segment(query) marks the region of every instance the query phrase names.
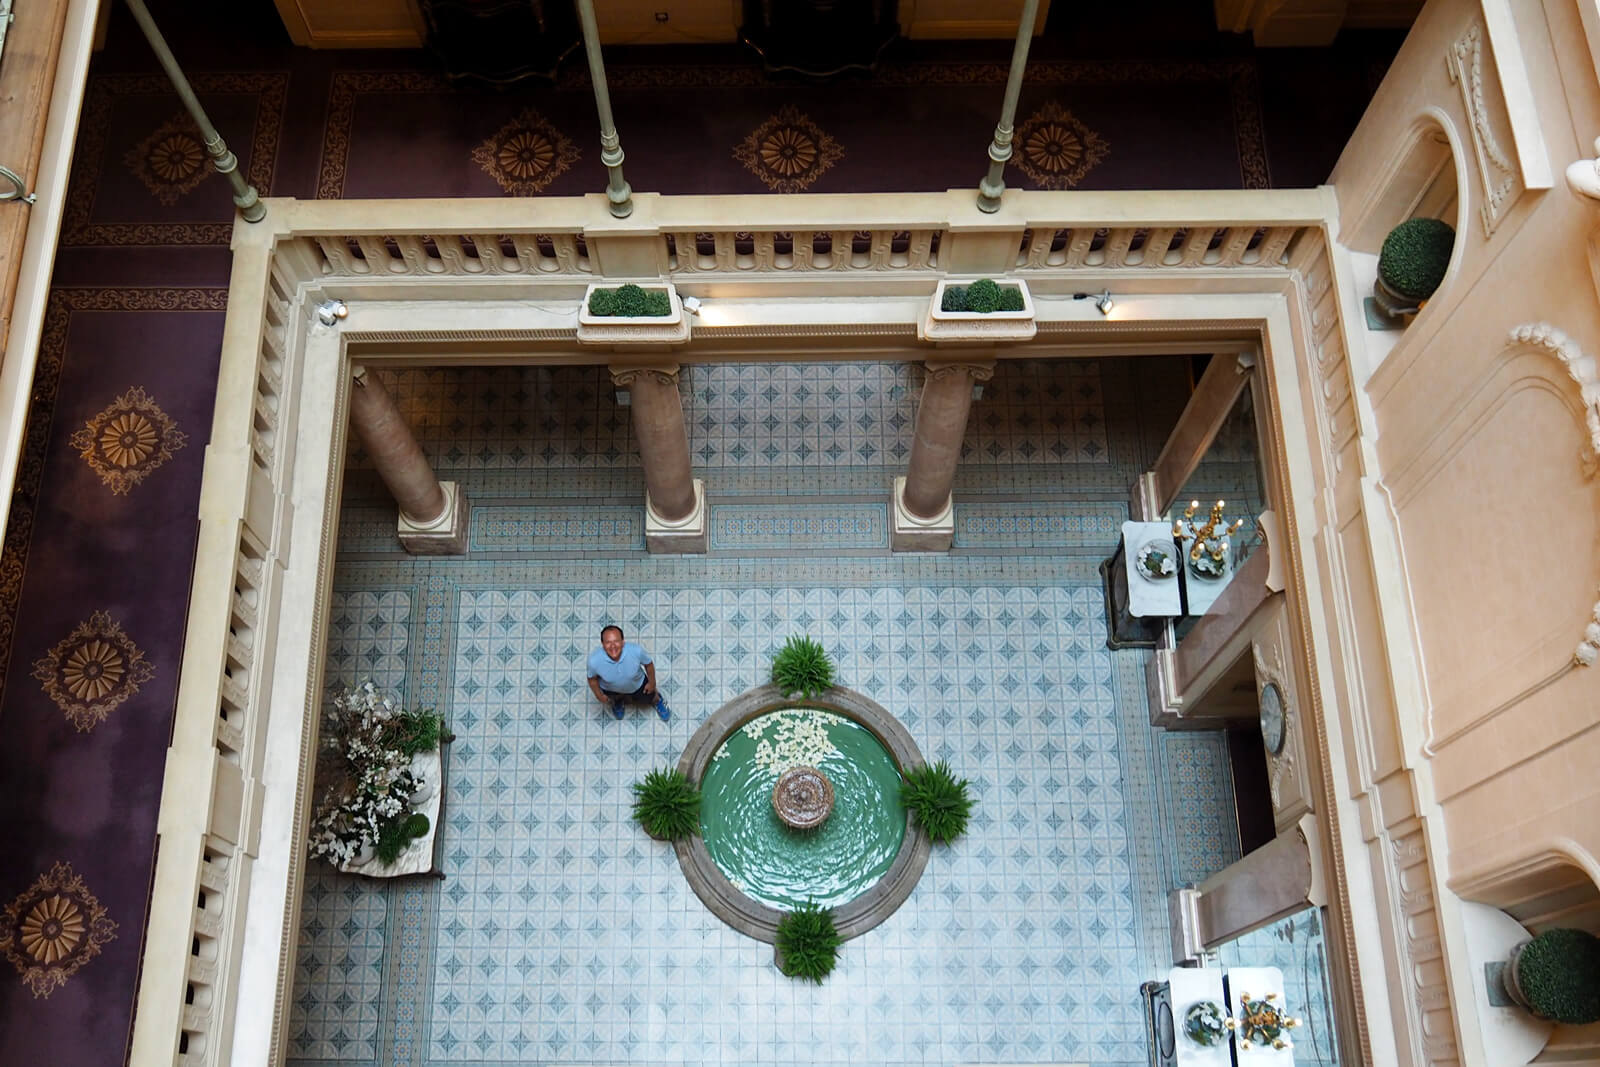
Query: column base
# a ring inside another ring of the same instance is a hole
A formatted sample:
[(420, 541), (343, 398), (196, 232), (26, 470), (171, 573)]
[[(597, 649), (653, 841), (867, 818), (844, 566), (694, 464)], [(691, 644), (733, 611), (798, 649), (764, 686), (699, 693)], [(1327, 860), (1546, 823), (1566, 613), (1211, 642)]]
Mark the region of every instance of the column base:
[(652, 553), (687, 554), (704, 554), (708, 548), (707, 505), (703, 479), (693, 479), (694, 507), (688, 515), (678, 520), (667, 520), (657, 513), (647, 494), (645, 504), (645, 536), (647, 550)]
[(445, 481), (440, 483), (446, 497), (446, 507), (438, 518), (428, 523), (417, 523), (401, 512), (398, 522), (398, 534), (401, 545), (409, 553), (417, 555), (465, 555), (468, 549), (468, 529), (469, 503), (465, 493), (456, 482)]
[(1199, 906), (1200, 893), (1197, 889), (1185, 887), (1172, 890), (1169, 895), (1169, 916), (1171, 923), (1173, 966), (1190, 966), (1201, 962), (1205, 950), (1200, 925)]
[(947, 499), (940, 514), (932, 518), (924, 518), (913, 513), (906, 506), (904, 500), (906, 480), (905, 476), (898, 476), (893, 480), (890, 548), (897, 552), (948, 552), (953, 546), (954, 524), (953, 496)]

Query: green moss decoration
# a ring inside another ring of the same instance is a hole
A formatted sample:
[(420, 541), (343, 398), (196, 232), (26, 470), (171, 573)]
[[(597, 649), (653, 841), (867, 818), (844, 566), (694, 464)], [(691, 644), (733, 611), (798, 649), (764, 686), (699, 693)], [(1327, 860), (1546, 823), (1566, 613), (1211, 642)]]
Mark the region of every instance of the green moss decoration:
[(946, 762), (941, 760), (933, 764), (914, 767), (902, 774), (901, 799), (934, 843), (949, 843), (965, 832), (973, 803), (969, 793), (969, 783), (966, 779), (957, 780)]
[(1455, 232), (1449, 224), (1433, 218), (1411, 218), (1395, 227), (1386, 238), (1380, 252), (1378, 271), (1385, 284), (1399, 294), (1420, 301), (1431, 297), (1442, 281), (1454, 246)]
[(800, 693), (808, 700), (830, 687), (834, 680), (834, 669), (832, 661), (821, 644), (805, 636), (791, 636), (775, 658), (772, 670), (772, 680), (786, 696)]
[(404, 822), (406, 832), (410, 839), (420, 838), (427, 835), (431, 826), (428, 816), (419, 812), (414, 812)]
[(991, 279), (984, 278), (977, 281), (968, 287), (966, 294), (966, 310), (982, 314), (989, 314), (999, 309), (1000, 303), (999, 286)]
[(699, 831), (700, 793), (683, 773), (673, 767), (650, 771), (643, 780), (632, 786), (635, 797), (632, 812), (649, 835), (660, 840), (674, 841), (689, 837)]
[(1528, 943), (1516, 960), (1516, 982), (1534, 1014), (1560, 1023), (1582, 1025), (1600, 1021), (1600, 938), (1586, 931), (1562, 928), (1544, 931)]
[(599, 317), (664, 317), (672, 314), (671, 297), (665, 289), (646, 290), (632, 283), (615, 288), (597, 289), (591, 293), (588, 303), (588, 310), (591, 315)]
[(831, 912), (820, 908), (814, 903), (808, 903), (783, 916), (777, 927), (776, 943), (782, 974), (819, 983), (834, 969), (841, 940), (837, 932)]
[(981, 314), (1023, 311), (1025, 307), (1020, 287), (1013, 285), (1003, 286), (991, 279), (984, 278), (974, 282), (969, 286), (946, 285), (940, 304), (940, 310), (946, 312), (968, 312)]

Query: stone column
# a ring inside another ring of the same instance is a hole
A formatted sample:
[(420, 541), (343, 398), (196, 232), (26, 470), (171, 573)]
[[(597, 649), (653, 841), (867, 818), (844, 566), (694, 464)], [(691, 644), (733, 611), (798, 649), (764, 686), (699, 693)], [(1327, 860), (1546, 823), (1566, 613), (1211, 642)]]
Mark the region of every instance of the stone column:
[(1213, 355), (1154, 465), (1136, 481), (1130, 494), (1130, 514), (1138, 521), (1158, 521), (1171, 505), (1199, 464), (1232, 411), (1240, 395), (1250, 384), (1251, 373), (1256, 363), (1255, 352), (1221, 352)]
[(634, 432), (646, 481), (645, 526), (647, 548), (654, 553), (704, 553), (708, 546), (704, 483), (693, 477), (684, 415), (678, 388), (678, 365), (669, 364), (645, 367), (611, 367), (614, 385), (629, 390)]
[(379, 475), (399, 505), (398, 536), (403, 547), (412, 554), (437, 555), (464, 554), (467, 550), (468, 503), (465, 494), (455, 482), (439, 482), (411, 431), (382, 382), (358, 364), (352, 369), (353, 383), (350, 398), (350, 423), (370, 456)]
[(954, 527), (952, 487), (971, 404), (974, 385), (992, 378), (994, 361), (930, 362), (918, 409), (907, 475), (894, 479), (891, 547), (896, 551), (947, 551), (952, 547)]

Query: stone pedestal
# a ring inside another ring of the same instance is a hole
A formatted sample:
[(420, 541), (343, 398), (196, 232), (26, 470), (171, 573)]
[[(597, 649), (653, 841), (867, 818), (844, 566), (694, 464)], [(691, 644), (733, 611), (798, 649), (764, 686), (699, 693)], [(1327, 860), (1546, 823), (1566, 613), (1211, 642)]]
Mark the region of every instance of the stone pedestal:
[(398, 522), (398, 535), (402, 546), (409, 553), (421, 555), (450, 555), (465, 554), (468, 549), (468, 528), (469, 506), (465, 491), (454, 481), (439, 482), (445, 498), (445, 509), (432, 521), (417, 521), (401, 512)]
[(671, 553), (686, 554), (705, 553), (708, 548), (707, 512), (704, 482), (699, 479), (692, 479), (694, 507), (680, 519), (668, 519), (658, 512), (647, 494), (645, 504), (645, 528), (646, 548), (653, 553)]
[(920, 517), (908, 508), (905, 501), (906, 477), (898, 475), (893, 482), (891, 526), (891, 550), (896, 551), (948, 551), (953, 545), (954, 523), (953, 497), (947, 495), (943, 508), (931, 518)]

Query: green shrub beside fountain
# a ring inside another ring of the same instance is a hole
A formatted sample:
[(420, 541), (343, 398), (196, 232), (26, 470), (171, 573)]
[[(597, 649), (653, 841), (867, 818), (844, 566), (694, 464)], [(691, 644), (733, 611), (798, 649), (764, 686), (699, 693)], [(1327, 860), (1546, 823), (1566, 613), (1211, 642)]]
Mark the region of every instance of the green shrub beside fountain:
[(786, 696), (800, 695), (809, 700), (832, 685), (834, 680), (834, 668), (830, 658), (821, 644), (805, 636), (791, 636), (773, 660), (772, 680)]
[(947, 763), (941, 760), (931, 765), (926, 764), (904, 771), (900, 799), (935, 843), (948, 844), (965, 832), (972, 807), (968, 780), (956, 780)]
[(807, 903), (786, 914), (778, 924), (775, 954), (780, 971), (787, 976), (809, 980), (819, 984), (834, 968), (841, 942), (830, 912), (812, 903)]
[(632, 787), (634, 794), (633, 813), (649, 836), (657, 840), (676, 841), (699, 832), (701, 794), (681, 771), (674, 769), (659, 769), (650, 771), (643, 780)]

